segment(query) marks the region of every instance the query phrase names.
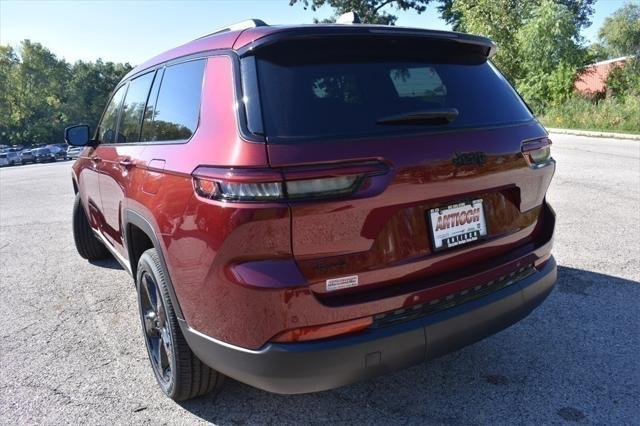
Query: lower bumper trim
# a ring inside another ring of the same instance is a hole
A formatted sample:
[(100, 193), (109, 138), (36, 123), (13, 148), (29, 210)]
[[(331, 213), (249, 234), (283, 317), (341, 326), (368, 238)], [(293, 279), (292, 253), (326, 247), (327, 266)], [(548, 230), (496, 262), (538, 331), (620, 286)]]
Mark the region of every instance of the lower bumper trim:
[(282, 394), (293, 394), (327, 390), (417, 364), (449, 353), (487, 337), (511, 325), (525, 317), (543, 301), (553, 289), (556, 281), (556, 263), (552, 257), (544, 267), (516, 283), (480, 298), (422, 318), (377, 329), (371, 329), (357, 335), (322, 341), (286, 344), (269, 343), (259, 350), (248, 350), (218, 341), (189, 328), (184, 321), (180, 322), (182, 331), (193, 352), (209, 366), (235, 379), (261, 389)]

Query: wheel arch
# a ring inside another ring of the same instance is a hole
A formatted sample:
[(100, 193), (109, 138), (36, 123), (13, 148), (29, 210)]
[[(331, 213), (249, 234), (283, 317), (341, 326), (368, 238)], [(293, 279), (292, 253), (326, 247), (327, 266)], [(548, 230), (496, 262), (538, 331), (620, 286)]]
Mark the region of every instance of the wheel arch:
[(176, 315), (180, 320), (184, 320), (184, 316), (177, 298), (161, 245), (158, 237), (152, 225), (144, 216), (139, 213), (129, 209), (125, 209), (123, 213), (124, 235), (132, 275), (135, 282), (137, 271), (138, 261), (143, 252), (151, 248), (155, 248), (158, 254), (164, 274), (167, 280), (170, 298)]
[(79, 193), (79, 187), (76, 174), (74, 170), (72, 170), (71, 175), (72, 183), (74, 194), (74, 195)]

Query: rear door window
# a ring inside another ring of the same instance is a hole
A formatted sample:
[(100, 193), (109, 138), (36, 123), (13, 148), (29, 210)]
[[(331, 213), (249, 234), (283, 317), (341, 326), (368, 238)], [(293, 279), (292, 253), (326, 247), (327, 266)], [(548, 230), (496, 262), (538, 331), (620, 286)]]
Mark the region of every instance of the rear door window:
[(123, 105), (119, 128), (119, 143), (125, 143), (138, 142), (140, 139), (140, 133), (142, 118), (147, 100), (154, 76), (155, 72), (151, 72), (131, 80), (124, 100)]
[(176, 141), (189, 139), (196, 130), (199, 120), (203, 74), (206, 60), (196, 60), (170, 66), (165, 68), (155, 103), (148, 104), (143, 127), (143, 139), (147, 141)]

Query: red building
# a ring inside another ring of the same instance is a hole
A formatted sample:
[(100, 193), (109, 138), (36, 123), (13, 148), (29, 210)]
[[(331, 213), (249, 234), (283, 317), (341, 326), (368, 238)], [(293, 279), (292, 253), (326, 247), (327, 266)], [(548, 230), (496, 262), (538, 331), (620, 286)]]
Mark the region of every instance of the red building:
[(624, 65), (633, 56), (626, 56), (595, 63), (584, 67), (580, 72), (574, 84), (575, 89), (579, 92), (589, 94), (606, 91), (606, 80), (609, 73), (613, 68)]

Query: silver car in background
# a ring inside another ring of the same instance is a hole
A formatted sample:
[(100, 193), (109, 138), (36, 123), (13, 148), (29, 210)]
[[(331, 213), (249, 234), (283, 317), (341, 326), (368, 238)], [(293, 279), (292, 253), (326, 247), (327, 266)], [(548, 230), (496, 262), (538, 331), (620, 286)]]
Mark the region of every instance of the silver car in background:
[(9, 150), (4, 153), (5, 155), (6, 153), (6, 157), (9, 163), (9, 165), (16, 165), (21, 164), (21, 158), (19, 152), (14, 150)]

